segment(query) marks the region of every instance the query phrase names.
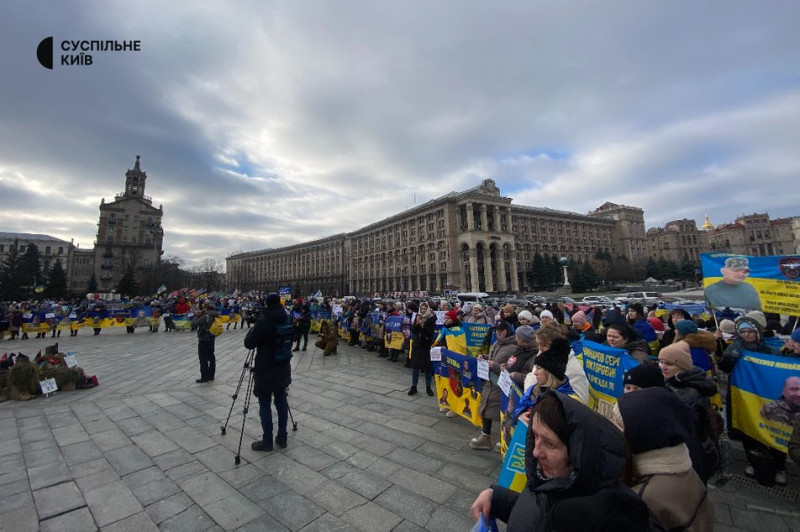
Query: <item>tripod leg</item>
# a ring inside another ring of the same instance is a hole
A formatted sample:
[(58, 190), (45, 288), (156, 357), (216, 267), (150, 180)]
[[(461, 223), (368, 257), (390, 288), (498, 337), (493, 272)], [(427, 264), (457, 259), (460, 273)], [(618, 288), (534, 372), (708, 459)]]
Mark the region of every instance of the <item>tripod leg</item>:
[(245, 360), (243, 368), (235, 391), (232, 397), (233, 400), (225, 422), (223, 426), (221, 426), (221, 434), (226, 436), (226, 430), (236, 401), (246, 374), (252, 363), (255, 350), (250, 350)]
[(288, 397), (288, 392), (286, 393), (287, 397), (287, 408), (292, 424), (292, 429), (293, 431), (297, 431), (298, 427), (297, 423), (294, 420), (291, 410), (289, 406)]
[(253, 372), (249, 373), (246, 395), (244, 400), (243, 417), (237, 453), (235, 457), (235, 464), (239, 465), (241, 461), (240, 455), (244, 431), (247, 416), (251, 400), (253, 387)]

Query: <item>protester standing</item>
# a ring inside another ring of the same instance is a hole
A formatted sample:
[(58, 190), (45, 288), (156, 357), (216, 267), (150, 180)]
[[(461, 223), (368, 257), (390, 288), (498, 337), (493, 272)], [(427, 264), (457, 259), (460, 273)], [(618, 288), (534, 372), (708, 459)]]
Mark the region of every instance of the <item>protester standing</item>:
[(215, 336), (210, 332), (210, 328), (214, 321), (219, 315), (213, 302), (205, 302), (204, 309), (206, 309), (193, 319), (191, 326), (192, 330), (197, 330), (198, 346), (198, 356), (200, 364), (200, 378), (195, 381), (198, 383), (204, 383), (214, 381), (215, 373)]
[(291, 383), (291, 359), (279, 361), (275, 360), (277, 330), (279, 326), (292, 322), (282, 306), (279, 294), (269, 294), (266, 299), (266, 307), (259, 319), (245, 337), (244, 346), (248, 349), (256, 349), (253, 393), (258, 398), (260, 419), (263, 432), (262, 440), (253, 442), (251, 448), (256, 451), (273, 452), (273, 424), (271, 408), (273, 401), (277, 412), (278, 420), (278, 428), (274, 443), (281, 448), (285, 448), (287, 444), (287, 423), (288, 415), (287, 388)]

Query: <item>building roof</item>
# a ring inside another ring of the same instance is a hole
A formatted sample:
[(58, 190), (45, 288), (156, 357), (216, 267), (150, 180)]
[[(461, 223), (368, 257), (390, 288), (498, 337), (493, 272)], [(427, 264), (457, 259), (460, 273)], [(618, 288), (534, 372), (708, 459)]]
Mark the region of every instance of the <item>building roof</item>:
[(70, 244), (70, 242), (48, 235), (43, 234), (25, 233), (0, 232), (0, 239), (7, 240), (11, 240), (16, 239), (24, 241), (53, 241), (62, 242), (65, 244)]

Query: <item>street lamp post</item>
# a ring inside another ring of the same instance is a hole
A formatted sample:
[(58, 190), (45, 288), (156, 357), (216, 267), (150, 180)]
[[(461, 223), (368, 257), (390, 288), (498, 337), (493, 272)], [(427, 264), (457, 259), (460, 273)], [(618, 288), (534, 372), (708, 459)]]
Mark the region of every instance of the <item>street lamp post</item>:
[(569, 288), (570, 284), (568, 278), (568, 273), (567, 269), (570, 263), (569, 258), (565, 256), (559, 259), (559, 264), (563, 267), (564, 273), (564, 283), (563, 288)]

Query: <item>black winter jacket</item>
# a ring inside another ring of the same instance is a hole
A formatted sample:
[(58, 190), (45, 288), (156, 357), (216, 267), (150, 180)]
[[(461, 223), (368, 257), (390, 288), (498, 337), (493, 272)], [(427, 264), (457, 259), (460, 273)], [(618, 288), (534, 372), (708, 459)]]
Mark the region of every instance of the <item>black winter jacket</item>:
[(528, 483), (521, 494), (498, 486), (492, 486), (491, 514), (507, 523), (507, 532), (594, 529), (601, 524), (613, 523), (615, 530), (651, 530), (651, 517), (645, 503), (620, 481), (620, 474), (624, 465), (624, 436), (612, 423), (579, 402), (557, 391), (548, 391), (547, 394), (555, 394), (564, 406), (569, 432), (568, 452), (573, 469), (569, 477), (545, 480), (538, 474), (536, 460), (533, 456), (534, 437), (530, 426), (527, 433), (525, 457)]
[(244, 340), (244, 346), (248, 349), (256, 349), (254, 372), (254, 395), (259, 397), (263, 394), (277, 392), (286, 388), (291, 382), (291, 360), (276, 362), (274, 358), (274, 346), (273, 341), (278, 326), (292, 321), (281, 305), (277, 303), (266, 308), (251, 330), (247, 334)]

